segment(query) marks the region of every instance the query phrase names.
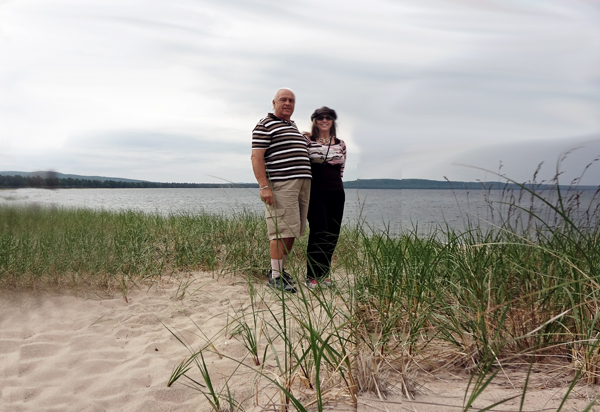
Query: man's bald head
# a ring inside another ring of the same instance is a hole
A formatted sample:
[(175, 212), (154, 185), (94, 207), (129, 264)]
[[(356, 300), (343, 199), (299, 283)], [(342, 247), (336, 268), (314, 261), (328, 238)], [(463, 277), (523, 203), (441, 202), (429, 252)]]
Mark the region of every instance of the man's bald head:
[(288, 88), (280, 88), (275, 94), (273, 101), (274, 114), (278, 117), (285, 120), (289, 121), (294, 111), (295, 105), (295, 96), (292, 90)]
[(273, 98), (273, 101), (276, 101), (278, 99), (280, 92), (284, 91), (288, 91), (289, 92), (293, 95), (295, 96), (293, 91), (291, 89), (287, 88), (284, 87), (277, 90)]

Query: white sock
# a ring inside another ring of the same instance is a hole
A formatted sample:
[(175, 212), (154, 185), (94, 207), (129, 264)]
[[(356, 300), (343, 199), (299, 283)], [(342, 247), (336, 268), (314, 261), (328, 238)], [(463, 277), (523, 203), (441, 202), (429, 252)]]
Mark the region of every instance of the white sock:
[(282, 264), (282, 271), (285, 267), (286, 262), (287, 258), (287, 255), (285, 254), (283, 255)]
[(280, 276), (280, 271), (284, 270), (283, 269), (283, 259), (271, 259), (271, 263), (272, 275), (273, 278), (276, 278)]

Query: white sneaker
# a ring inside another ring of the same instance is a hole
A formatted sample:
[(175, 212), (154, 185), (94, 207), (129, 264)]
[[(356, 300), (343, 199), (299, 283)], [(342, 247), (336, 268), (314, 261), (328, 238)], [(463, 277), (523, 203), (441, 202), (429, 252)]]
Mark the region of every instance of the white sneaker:
[(307, 287), (311, 290), (314, 290), (318, 285), (317, 281), (314, 279), (307, 279), (306, 282)]

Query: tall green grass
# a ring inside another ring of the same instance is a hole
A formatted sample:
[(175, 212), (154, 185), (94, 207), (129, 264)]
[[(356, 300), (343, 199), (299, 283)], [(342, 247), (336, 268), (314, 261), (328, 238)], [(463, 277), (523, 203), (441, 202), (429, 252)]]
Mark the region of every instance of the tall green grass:
[(29, 287), (50, 286), (118, 288), (126, 295), (130, 287), (144, 281), (151, 281), (180, 272), (199, 270), (224, 270), (258, 274), (263, 271), (269, 246), (263, 241), (266, 231), (264, 219), (245, 212), (230, 219), (220, 215), (198, 214), (179, 214), (165, 217), (130, 211), (120, 213), (77, 209), (1, 206), (0, 211), (0, 287)]
[[(567, 200), (558, 191), (547, 196), (522, 186), (522, 194), (506, 193), (499, 207), (507, 213), (494, 225), (473, 224), (461, 233), (442, 225), (424, 237), (415, 229), (394, 237), (387, 231), (344, 228), (335, 262), (337, 290), (308, 292), (304, 289), (296, 296), (281, 297), (270, 305), (266, 315), (261, 309), (257, 313), (265, 318), (266, 351), (280, 347), (288, 360), (285, 365), (275, 356), (281, 378), (276, 385), (290, 402), (281, 402), (284, 409), (292, 405), (300, 411), (311, 405), (322, 411), (334, 388), (343, 388), (352, 400), (359, 391), (372, 391), (383, 399), (390, 388), (387, 380), (393, 371), (396, 388), (409, 398), (415, 394), (415, 374), (420, 370), (438, 370), (442, 368), (462, 368), (471, 375), (462, 408), (469, 411), (499, 374), (508, 376), (508, 369), (520, 368), (527, 374), (520, 393), (481, 409), (486, 410), (520, 396), (520, 410), (524, 408), (529, 378), (535, 366), (549, 362), (572, 377), (572, 383), (557, 410), (561, 410), (577, 382), (600, 383), (600, 306), (600, 220), (596, 203), (589, 204), (585, 210), (572, 206), (579, 194), (573, 192)], [(304, 385), (290, 385), (290, 378), (301, 375)], [(527, 208), (523, 206), (524, 196), (532, 199)], [(255, 369), (256, 375), (265, 377), (264, 369)], [(301, 282), (304, 274), (301, 269), (295, 272)], [(542, 217), (539, 204), (546, 205)], [(307, 387), (315, 399), (305, 395)]]

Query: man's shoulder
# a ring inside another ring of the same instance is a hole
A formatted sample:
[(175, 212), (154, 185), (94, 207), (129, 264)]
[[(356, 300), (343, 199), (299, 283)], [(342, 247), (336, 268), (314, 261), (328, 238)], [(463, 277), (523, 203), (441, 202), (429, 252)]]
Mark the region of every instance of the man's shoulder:
[(265, 127), (282, 122), (281, 120), (275, 117), (274, 118), (270, 112), (268, 115), (262, 118), (257, 122), (256, 127)]
[(265, 128), (269, 130), (278, 129), (282, 127), (286, 127), (291, 128), (297, 130), (297, 127), (294, 121), (286, 121), (275, 116), (270, 112), (268, 115), (260, 119), (257, 123), (255, 128)]
[(260, 119), (257, 123), (258, 124), (260, 124), (270, 120), (272, 120), (272, 117), (271, 119), (270, 114), (269, 114), (265, 116)]
[(260, 122), (269, 121), (281, 121), (283, 120), (277, 117), (272, 113), (269, 113), (263, 117), (259, 120), (259, 124)]

